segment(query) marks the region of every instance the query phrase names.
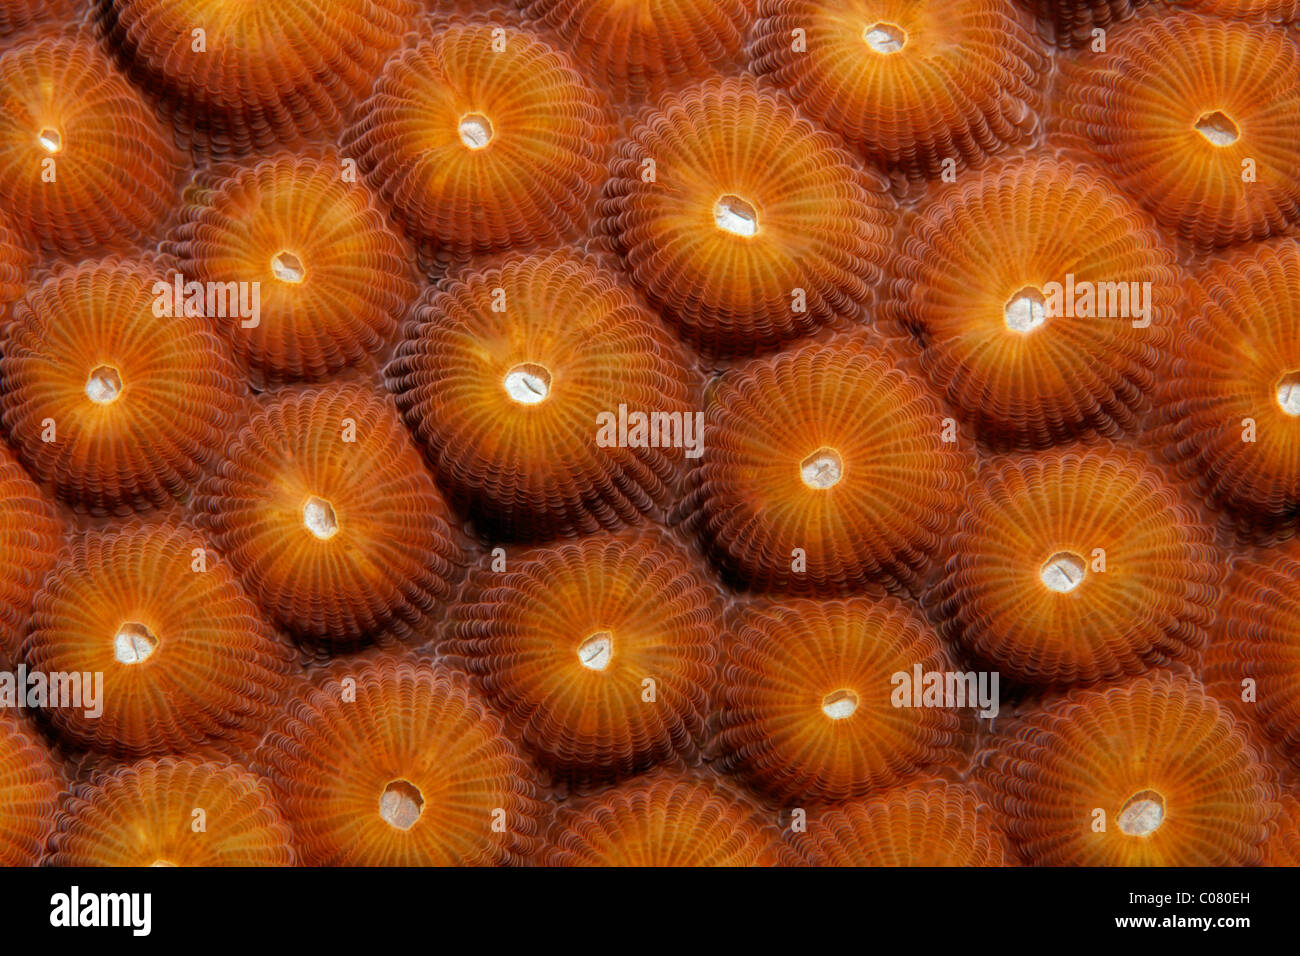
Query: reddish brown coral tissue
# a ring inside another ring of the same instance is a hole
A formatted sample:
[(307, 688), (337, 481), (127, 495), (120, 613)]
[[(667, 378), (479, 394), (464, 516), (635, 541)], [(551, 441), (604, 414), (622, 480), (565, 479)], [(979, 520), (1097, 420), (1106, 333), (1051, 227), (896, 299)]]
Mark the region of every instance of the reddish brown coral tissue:
[[(1300, 0), (0, 0), (0, 866), (645, 866), (1300, 866)], [(375, 881), (363, 878), (312, 911), (345, 923)], [(1065, 894), (1068, 930), (1112, 915)], [(613, 894), (571, 895), (568, 910), (585, 925)], [(939, 929), (964, 899), (917, 895)], [(497, 919), (532, 925), (503, 897)], [(241, 927), (239, 901), (213, 911)]]

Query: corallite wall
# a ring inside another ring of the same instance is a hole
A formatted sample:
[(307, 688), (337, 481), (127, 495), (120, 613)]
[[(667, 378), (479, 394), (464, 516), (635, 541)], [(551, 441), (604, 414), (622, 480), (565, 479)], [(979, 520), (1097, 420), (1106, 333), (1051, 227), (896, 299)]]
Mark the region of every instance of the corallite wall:
[(13, 866), (627, 865), (740, 866), (1294, 865), (1300, 858), (1300, 144), (1300, 6), (1286, 0), (447, 0), (0, 0), (0, 862)]

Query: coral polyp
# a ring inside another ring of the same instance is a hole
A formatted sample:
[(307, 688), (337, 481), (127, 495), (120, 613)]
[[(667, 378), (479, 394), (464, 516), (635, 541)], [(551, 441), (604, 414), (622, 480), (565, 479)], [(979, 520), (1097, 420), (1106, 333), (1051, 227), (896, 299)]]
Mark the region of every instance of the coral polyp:
[(1237, 712), (1264, 729), (1265, 733), (1296, 765), (1300, 767), (1300, 622), (1295, 621), (1294, 604), (1300, 597), (1300, 563), (1293, 554), (1283, 554), (1261, 559), (1238, 559), (1225, 586), (1204, 668), (1207, 689), (1236, 707)]
[(839, 804), (809, 822), (806, 835), (791, 835), (790, 840), (814, 866), (853, 867), (992, 867), (1014, 865), (1015, 855), (1008, 849), (1005, 838), (990, 819), (991, 814), (966, 785), (927, 779), (894, 787), (876, 796)]
[(1063, 66), (1061, 95), (1057, 97), (1054, 125), (1061, 145), (1105, 169), (1123, 190), (1151, 210), (1162, 225), (1201, 249), (1275, 235), (1300, 218), (1300, 185), (1290, 171), (1300, 162), (1300, 147), (1293, 134), (1300, 121), (1300, 45), (1284, 30), (1190, 14), (1145, 19), (1117, 32), (1105, 51)]
[[(444, 487), (489, 528), (513, 538), (614, 528), (666, 503), (683, 457), (703, 439), (695, 427), (698, 389), (682, 349), (622, 285), (619, 276), (576, 252), (562, 251), (543, 256), (510, 255), (500, 266), (466, 271), (430, 290), (416, 307), (405, 337), (387, 371), (387, 381), (409, 426), (428, 454)], [(639, 438), (630, 431), (626, 414), (656, 417), (653, 432), (646, 417)]]
[(960, 164), (975, 164), (1034, 133), (1042, 97), (1041, 84), (1049, 62), (1028, 28), (1028, 19), (1007, 0), (760, 0), (750, 47), (750, 68), (790, 94), (812, 117), (839, 133), (869, 156), (913, 175), (936, 177)]
[(1151, 666), (1191, 660), (1204, 645), (1214, 614), (1223, 560), (1214, 545), (1214, 530), (1161, 472), (1138, 455), (1117, 447), (1097, 446), (1020, 456), (987, 467), (951, 542), (946, 572), (927, 602), (947, 637), (1016, 680), (1034, 683), (1088, 682), (1139, 674)]
[(211, 154), (230, 156), (337, 134), (407, 29), (412, 28), (421, 5), (415, 0), (298, 0), (290, 4), (225, 3), (208, 0), (97, 0), (104, 35), (133, 81), (156, 96), (164, 112), (173, 116), (179, 132)]
[(7, 709), (0, 710), (0, 865), (7, 867), (34, 866), (42, 860), (47, 842), (54, 830), (60, 790), (63, 784), (55, 764), (43, 743)]
[(0, 565), (6, 569), (0, 580), (0, 666), (14, 657), (30, 616), (32, 600), (46, 572), (55, 564), (62, 541), (63, 523), (52, 505), (5, 448), (0, 448)]
[(955, 442), (944, 440), (944, 413), (920, 381), (897, 367), (889, 353), (848, 339), (836, 345), (812, 345), (737, 367), (713, 385), (705, 414), (706, 447), (692, 474), (694, 486), (682, 507), (715, 561), (732, 577), (753, 588), (824, 593), (851, 591), (873, 581), (889, 586), (915, 586), (950, 528), (972, 474), (971, 463)]
[(487, 697), (517, 726), (526, 745), (561, 775), (579, 782), (635, 772), (676, 755), (693, 756), (703, 732), (721, 625), (719, 600), (712, 585), (667, 536), (657, 532), (631, 531), (616, 535), (597, 535), (508, 558), (506, 572), (486, 569), (476, 574), (455, 613), (450, 637), (441, 650), (473, 675)]
[(196, 531), (167, 521), (159, 524), (129, 524), (113, 531), (90, 532), (73, 541), (35, 599), (30, 630), (22, 646), (23, 657), (31, 671), (102, 676), (102, 689), (83, 688), (83, 700), (99, 697), (95, 707), (52, 706), (45, 712), (58, 733), (74, 744), (114, 755), (133, 757), (192, 751), (205, 744), (254, 745), (281, 704), (291, 659), (224, 562), (219, 561)]
[(726, 769), (738, 770), (763, 789), (789, 800), (840, 800), (899, 782), (919, 769), (956, 761), (961, 730), (957, 711), (950, 706), (912, 707), (910, 693), (899, 706), (897, 676), (951, 671), (951, 660), (935, 632), (920, 616), (896, 599), (857, 599), (821, 602), (802, 599), (756, 604), (741, 612), (734, 626), (722, 680), (718, 742)]
[(622, 0), (519, 0), (525, 16), (558, 32), (569, 44), (578, 62), (617, 100), (654, 100), (672, 86), (738, 67), (746, 34), (751, 24), (754, 0), (657, 0), (651, 3), (628, 4)]
[(617, 150), (601, 204), (601, 228), (622, 255), (634, 280), (689, 342), (713, 354), (735, 354), (767, 349), (807, 334), (835, 320), (858, 320), (881, 276), (890, 219), (882, 179), (859, 166), (831, 137), (803, 119), (784, 95), (762, 89), (750, 79), (711, 80), (662, 101), (656, 111), (644, 117)]
[(1240, 536), (1265, 540), (1290, 534), (1300, 513), (1300, 352), (1300, 243), (1288, 239), (1260, 244), (1204, 266), (1186, 292), (1184, 312), (1187, 318), (1170, 357), (1168, 370), (1156, 394), (1152, 436), (1184, 480), (1234, 519)]
[(257, 764), (269, 777), (278, 802), (294, 832), (302, 862), (311, 865), (397, 866), (498, 864), (520, 861), (534, 849), (543, 805), (535, 799), (533, 775), (502, 730), (500, 720), (483, 706), (461, 677), (421, 664), (388, 657), (351, 666), (338, 665), (295, 703), (263, 744)]
[(921, 210), (894, 264), (893, 295), (885, 311), (919, 351), (928, 378), (975, 427), (981, 439), (994, 447), (1043, 447), (1084, 434), (1115, 435), (1132, 428), (1148, 406), (1157, 364), (1171, 336), (1181, 277), (1152, 220), (1114, 191), (1104, 177), (1073, 162), (1040, 159), (1011, 161), (969, 176)]
[(432, 250), (434, 260), (463, 259), (471, 254), (563, 239), (579, 229), (603, 172), (604, 155), (613, 130), (605, 108), (567, 56), (533, 33), (479, 21), (447, 24), (392, 58), (342, 139), (344, 156), (355, 157), (365, 177), (410, 235)]
[(92, 41), (53, 35), (19, 44), (0, 57), (0, 204), (24, 238), (48, 253), (71, 256), (101, 248), (120, 247), (142, 240), (159, 225), (176, 198), (181, 159), (166, 130)]
[(335, 154), (303, 155), (281, 153), (250, 166), (221, 168), (222, 175), (209, 174), (194, 186), (182, 214), (184, 221), (169, 244), (186, 279), (258, 288), (258, 315), (220, 326), (232, 350), (251, 371), (256, 383), (322, 378), (382, 348), (396, 332), (399, 319), (417, 293), (404, 242), (387, 227), (384, 216), (363, 184), (345, 181), (340, 158)]
[(193, 501), (199, 520), (270, 618), (293, 633), (323, 648), (347, 649), (371, 639), (407, 633), (450, 597), (463, 553), (453, 537), (450, 512), (390, 404), (369, 389), (353, 384), (279, 393), (251, 415)]
[(144, 761), (95, 775), (89, 782), (76, 786), (61, 812), (49, 862), (55, 866), (104, 867), (225, 867), (290, 866), (296, 861), (290, 833), (263, 780), (236, 764), (220, 764), (190, 759), (169, 758)]
[(992, 807), (1002, 815), (1004, 828), (1031, 863), (1043, 865), (1126, 866), (1225, 866), (1259, 864), (1271, 814), (1272, 777), (1230, 715), (1193, 680), (1162, 675), (1142, 678), (1104, 690), (1082, 691), (1030, 712), (1002, 732), (979, 760), (976, 776)]
[(774, 815), (769, 818), (753, 800), (717, 779), (662, 771), (633, 780), (590, 799), (560, 809), (551, 828), (541, 861), (550, 866), (637, 867), (739, 867), (789, 864), (792, 858), (781, 842)]
[(162, 260), (109, 258), (58, 267), (14, 304), (0, 362), (5, 387), (0, 397), (3, 425), (21, 460), (40, 481), (49, 481), (58, 495), (78, 509), (95, 515), (121, 514), (163, 505), (187, 494), (226, 436), (242, 401), (243, 386), (229, 354), (206, 317), (158, 307), (158, 286), (171, 288), (173, 273)]

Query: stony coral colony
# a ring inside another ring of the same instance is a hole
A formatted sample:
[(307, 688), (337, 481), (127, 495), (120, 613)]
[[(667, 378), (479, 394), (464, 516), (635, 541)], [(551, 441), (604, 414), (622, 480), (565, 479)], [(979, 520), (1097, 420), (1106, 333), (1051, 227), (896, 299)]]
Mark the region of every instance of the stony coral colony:
[(6, 865), (1295, 865), (1300, 858), (1300, 631), (1293, 619), (1300, 573), (1300, 193), (1300, 8), (1290, 0), (426, 0), (309, 0), (264, 8), (220, 0), (0, 0), (0, 858)]

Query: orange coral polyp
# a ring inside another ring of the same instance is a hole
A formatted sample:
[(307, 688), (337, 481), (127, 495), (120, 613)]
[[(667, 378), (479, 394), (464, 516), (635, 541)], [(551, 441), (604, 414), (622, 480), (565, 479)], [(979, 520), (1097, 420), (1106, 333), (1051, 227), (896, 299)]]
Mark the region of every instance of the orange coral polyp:
[(1300, 47), (1285, 30), (1186, 13), (1148, 18), (1116, 33), (1106, 50), (1064, 66), (1053, 122), (1062, 147), (1105, 169), (1121, 189), (1148, 208), (1164, 227), (1201, 249), (1260, 239), (1279, 233), (1300, 218), (1300, 184), (1289, 171), (1300, 164), (1300, 146), (1292, 135), (1300, 121)]
[(954, 707), (897, 707), (895, 674), (946, 672), (953, 667), (936, 633), (920, 616), (896, 599), (856, 599), (820, 602), (801, 599), (753, 605), (738, 616), (723, 673), (718, 742), (726, 769), (741, 772), (761, 788), (787, 800), (840, 800), (899, 782), (921, 768), (956, 761), (959, 747), (959, 717)]
[[(408, 425), (434, 465), (440, 481), (484, 525), (510, 538), (523, 538), (616, 528), (666, 504), (687, 450), (685, 427), (695, 423), (698, 383), (683, 350), (623, 286), (619, 276), (575, 251), (560, 251), (544, 256), (511, 255), (499, 266), (461, 273), (430, 290), (420, 301), (386, 378)], [(676, 415), (682, 427), (677, 447), (601, 439), (603, 421), (620, 411)]]
[(987, 466), (951, 541), (946, 571), (927, 601), (944, 634), (1015, 681), (1058, 684), (1120, 678), (1175, 661), (1192, 661), (1205, 643), (1222, 574), (1223, 559), (1214, 545), (1214, 530), (1153, 465), (1128, 450), (1106, 445), (1021, 456)]
[(1028, 138), (1036, 130), (1042, 83), (1049, 61), (1009, 0), (758, 0), (758, 18), (749, 47), (750, 69), (786, 91), (813, 117), (880, 162), (916, 176), (935, 178), (954, 164), (977, 164), (989, 155)]
[(870, 582), (911, 588), (920, 579), (959, 511), (973, 469), (957, 443), (943, 440), (944, 412), (919, 380), (898, 368), (889, 353), (848, 339), (832, 345), (813, 345), (733, 368), (712, 387), (704, 418), (707, 443), (691, 477), (694, 486), (680, 509), (701, 536), (711, 556), (728, 575), (753, 588), (818, 593), (853, 591)]
[(152, 114), (141, 97), (113, 67), (92, 41), (55, 35), (21, 44), (0, 55), (0, 73), (6, 80), (0, 88), (0, 204), (24, 239), (53, 255), (74, 256), (105, 248), (122, 248), (143, 241), (159, 225), (173, 204), (182, 160), (163, 125)]
[[(394, 218), (441, 263), (473, 254), (564, 239), (579, 230), (603, 172), (604, 157), (613, 129), (604, 107), (569, 59), (538, 36), (515, 28), (475, 22), (451, 24), (391, 59), (343, 138), (343, 154), (356, 158), (366, 180), (389, 207)], [(474, 130), (466, 127), (466, 114), (485, 118)]]
[(1257, 245), (1206, 265), (1187, 287), (1184, 310), (1188, 318), (1175, 344), (1168, 369), (1157, 392), (1152, 435), (1182, 479), (1231, 516), (1241, 537), (1266, 540), (1287, 535), (1300, 518), (1300, 423), (1293, 393), (1294, 373), (1300, 365), (1300, 243), (1289, 239)]
[(9, 709), (0, 710), (0, 864), (7, 867), (34, 866), (42, 861), (48, 840), (54, 831), (62, 781), (56, 765), (45, 746)]
[(903, 784), (875, 796), (838, 804), (809, 822), (806, 834), (789, 834), (788, 839), (814, 866), (853, 867), (993, 867), (1014, 865), (1014, 856), (986, 808), (968, 787), (935, 779)]
[(63, 524), (54, 508), (6, 449), (0, 449), (0, 566), (6, 569), (0, 580), (0, 667), (14, 657), (27, 627), (32, 598), (47, 571), (54, 566), (62, 542)]
[(76, 786), (61, 812), (49, 862), (52, 866), (107, 867), (189, 866), (198, 867), (292, 866), (296, 859), (289, 830), (264, 781), (237, 764), (207, 762), (194, 759), (165, 758), (145, 761), (95, 775), (90, 781)]
[(685, 80), (698, 80), (738, 64), (753, 14), (754, 0), (658, 0), (649, 4), (629, 4), (619, 0), (522, 0), (523, 15), (556, 30), (571, 46), (578, 60), (617, 100), (653, 100)]
[(255, 765), (269, 777), (276, 798), (294, 832), (301, 859), (306, 865), (400, 866), (492, 865), (520, 861), (533, 851), (544, 806), (536, 799), (533, 774), (502, 730), (500, 720), (482, 704), (461, 676), (421, 663), (386, 657), (350, 666), (338, 665), (314, 687), (308, 687), (263, 743)]
[(169, 246), (187, 280), (256, 285), (258, 315), (219, 326), (233, 351), (250, 370), (258, 384), (323, 378), (381, 349), (395, 335), (399, 320), (416, 293), (405, 245), (388, 227), (383, 214), (364, 185), (344, 180), (342, 160), (335, 154), (301, 155), (282, 153), (247, 167), (222, 167), (222, 174), (198, 183)]
[(1116, 435), (1133, 428), (1149, 406), (1157, 366), (1172, 337), (1181, 274), (1152, 221), (1096, 173), (1071, 161), (1013, 160), (970, 175), (922, 209), (894, 263), (893, 294), (885, 310), (892, 323), (919, 351), (927, 376), (990, 446), (1039, 448), (1088, 434)]
[(737, 354), (766, 350), (808, 334), (833, 321), (855, 321), (870, 304), (885, 261), (891, 206), (879, 176), (862, 168), (829, 136), (804, 119), (783, 95), (763, 89), (749, 79), (710, 80), (664, 100), (636, 126), (618, 148), (600, 206), (602, 230), (621, 253), (631, 276), (689, 343), (711, 354)]
[[(454, 614), (451, 637), (440, 649), (475, 677), (486, 696), (518, 726), (525, 744), (567, 779), (586, 781), (636, 772), (674, 756), (693, 756), (703, 732), (721, 625), (720, 608), (712, 584), (665, 534), (630, 530), (617, 535), (597, 535), (507, 558), (507, 573), (485, 570), (476, 575)], [(647, 703), (647, 678), (651, 680), (653, 703)]]
[(206, 0), (118, 0), (103, 4), (102, 31), (136, 84), (156, 94), (164, 110), (174, 115), (179, 131), (209, 154), (232, 156), (336, 135), (420, 11), (418, 0), (300, 0), (291, 4), (216, 3)]
[(255, 412), (229, 445), (224, 459), (197, 494), (193, 505), (203, 525), (269, 617), (293, 633), (321, 646), (343, 649), (371, 640), (409, 632), (452, 595), (452, 582), (464, 557), (450, 527), (452, 516), (390, 403), (355, 383), (279, 393)]
[[(1266, 558), (1243, 558), (1236, 561), (1224, 588), (1209, 650), (1205, 654), (1204, 679), (1208, 690), (1235, 707), (1245, 719), (1257, 723), (1290, 760), (1300, 767), (1300, 623), (1295, 620), (1294, 608), (1300, 597), (1300, 562), (1292, 552)], [(1246, 687), (1253, 692), (1247, 701)]]
[(977, 761), (976, 780), (991, 806), (1002, 815), (1004, 828), (1032, 864), (1100, 866), (1230, 866), (1259, 864), (1267, 836), (1273, 790), (1271, 775), (1230, 715), (1193, 680), (1162, 674), (1101, 690), (1081, 691), (1031, 711), (998, 734)]
[(159, 310), (155, 284), (171, 285), (172, 269), (162, 260), (112, 258), (59, 267), (15, 304), (0, 369), (7, 386), (0, 397), (3, 424), (20, 458), (40, 481), (50, 481), (57, 494), (78, 509), (102, 516), (161, 506), (186, 494), (225, 440), (245, 392), (232, 359), (207, 318)]
[(725, 867), (785, 865), (793, 858), (780, 841), (780, 832), (762, 809), (750, 798), (716, 778), (660, 771), (634, 780), (557, 812), (541, 859), (547, 866), (650, 867)]
[(35, 599), (30, 631), (23, 645), (23, 657), (32, 672), (102, 675), (102, 691), (83, 690), (83, 694), (99, 695), (97, 714), (88, 706), (52, 706), (46, 713), (58, 733), (76, 745), (119, 756), (133, 757), (194, 751), (207, 744), (248, 747), (256, 743), (281, 704), (292, 655), (278, 641), (232, 573), (196, 532), (174, 522), (154, 524), (133, 523), (111, 532), (90, 532), (72, 542)]

